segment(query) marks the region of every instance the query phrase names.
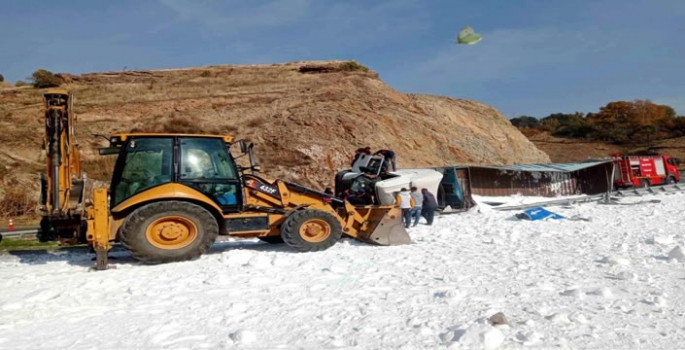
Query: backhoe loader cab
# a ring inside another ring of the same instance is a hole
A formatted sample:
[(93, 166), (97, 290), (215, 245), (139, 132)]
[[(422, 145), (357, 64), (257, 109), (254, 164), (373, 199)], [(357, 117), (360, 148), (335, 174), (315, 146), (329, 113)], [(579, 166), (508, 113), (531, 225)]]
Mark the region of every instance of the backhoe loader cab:
[[(355, 207), (349, 203), (304, 186), (281, 180), (268, 180), (254, 174), (259, 170), (252, 153), (253, 145), (241, 140), (235, 142), (231, 136), (180, 134), (114, 134), (110, 139), (110, 147), (100, 150), (101, 155), (118, 154), (109, 189), (96, 189), (93, 198), (93, 208), (88, 211), (88, 240), (95, 248), (99, 269), (107, 265), (106, 253), (112, 241), (119, 241), (140, 261), (155, 263), (193, 259), (207, 251), (218, 235), (229, 235), (247, 238), (254, 237), (269, 243), (285, 243), (298, 251), (319, 251), (332, 246), (343, 234), (370, 243), (384, 245), (405, 244), (411, 242), (402, 225), (398, 207), (393, 206), (369, 206)], [(235, 159), (249, 155), (250, 165), (244, 167), (237, 164)], [(229, 149), (238, 143), (241, 155), (234, 157)]]
[[(115, 141), (121, 147), (112, 178), (110, 190), (110, 206), (114, 213), (118, 212), (121, 204), (138, 194), (168, 184), (180, 184), (196, 190), (204, 195), (216, 205), (222, 208), (222, 212), (238, 212), (242, 203), (242, 195), (240, 189), (239, 173), (243, 168), (238, 167), (229, 151), (232, 139), (227, 137), (187, 135), (167, 135), (153, 136), (145, 134), (143, 135), (117, 135)], [(240, 144), (242, 153), (249, 152), (243, 140)]]

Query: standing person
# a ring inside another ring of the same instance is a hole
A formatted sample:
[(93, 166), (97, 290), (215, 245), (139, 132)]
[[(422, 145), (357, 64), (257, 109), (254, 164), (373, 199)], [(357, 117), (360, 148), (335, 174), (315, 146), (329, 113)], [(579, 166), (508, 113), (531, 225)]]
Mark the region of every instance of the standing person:
[(412, 197), (409, 192), (406, 188), (402, 188), (398, 195), (396, 196), (396, 200), (395, 204), (401, 208), (403, 220), (403, 223), (406, 228), (410, 228), (411, 218), (411, 211), (415, 205), (414, 199)]
[(367, 146), (368, 147), (363, 148), (359, 148), (355, 151), (355, 155), (350, 166), (353, 166), (355, 162), (359, 159), (361, 155), (371, 155), (371, 148)]
[(427, 190), (426, 188), (422, 188), (421, 192), (423, 196), (423, 202), (422, 207), (423, 205), (422, 211), (423, 211), (422, 215), (427, 219), (427, 225), (432, 225), (434, 218), (434, 213), (438, 206), (437, 202), (434, 195)]
[(416, 227), (419, 222), (421, 215), (422, 211), (422, 207), (424, 199), (422, 193), (417, 191), (417, 187), (413, 186), (412, 185), (410, 194), (414, 201), (415, 205), (411, 213), (411, 218), (415, 220), (412, 227)]
[(384, 166), (387, 170), (388, 164), (392, 164), (392, 171), (396, 171), (396, 155), (394, 151), (387, 149), (382, 149), (373, 154), (376, 155), (381, 154), (384, 158)]

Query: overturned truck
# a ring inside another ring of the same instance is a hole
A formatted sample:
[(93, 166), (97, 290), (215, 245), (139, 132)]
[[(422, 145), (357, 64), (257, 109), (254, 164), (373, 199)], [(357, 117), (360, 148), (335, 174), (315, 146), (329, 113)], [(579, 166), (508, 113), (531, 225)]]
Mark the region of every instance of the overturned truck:
[(395, 196), (403, 188), (409, 188), (414, 186), (420, 189), (425, 188), (436, 196), (438, 203), (438, 210), (444, 212), (461, 211), (466, 210), (475, 205), (470, 196), (470, 191), (468, 187), (468, 168), (463, 166), (450, 166), (430, 168), (419, 168), (399, 169), (395, 171), (385, 171), (382, 166), (385, 157), (379, 156), (361, 155), (355, 162), (350, 169), (339, 171), (335, 178), (335, 193), (339, 195), (344, 192), (355, 193), (363, 189), (366, 193), (370, 192), (373, 198), (373, 205), (391, 205), (395, 203)]
[(373, 193), (376, 205), (393, 205), (396, 193), (403, 187), (408, 188), (412, 186), (426, 188), (436, 196), (440, 211), (444, 213), (465, 211), (477, 205), (471, 196), (492, 197), (514, 195), (548, 197), (584, 195), (594, 195), (611, 191), (614, 168), (610, 160), (590, 160), (579, 163), (562, 163), (507, 165), (453, 165), (425, 168), (400, 169), (390, 172), (383, 171), (382, 166), (384, 158), (380, 156), (361, 155), (351, 168), (336, 173), (336, 194), (345, 191), (355, 192), (362, 188)]

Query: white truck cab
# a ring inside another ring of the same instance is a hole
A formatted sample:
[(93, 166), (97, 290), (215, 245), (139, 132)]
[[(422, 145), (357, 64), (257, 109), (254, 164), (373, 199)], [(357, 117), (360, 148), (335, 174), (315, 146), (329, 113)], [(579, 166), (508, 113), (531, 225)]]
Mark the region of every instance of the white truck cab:
[(376, 200), (376, 205), (390, 205), (395, 203), (395, 195), (403, 188), (409, 189), (415, 185), (419, 190), (425, 188), (432, 193), (436, 194), (443, 176), (441, 172), (429, 168), (413, 169), (399, 169), (396, 171), (384, 171), (383, 166), (384, 157), (380, 155), (373, 156), (369, 155), (360, 155), (349, 170), (344, 170), (337, 173), (335, 186), (336, 196), (346, 190), (355, 192), (362, 188), (366, 191), (371, 190)]

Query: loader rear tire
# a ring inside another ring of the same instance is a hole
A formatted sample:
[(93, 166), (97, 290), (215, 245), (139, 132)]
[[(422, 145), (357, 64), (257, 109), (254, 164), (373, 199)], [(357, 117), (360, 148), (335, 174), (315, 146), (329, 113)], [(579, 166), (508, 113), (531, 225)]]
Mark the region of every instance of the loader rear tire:
[(334, 215), (322, 210), (306, 209), (293, 213), (283, 224), (281, 230), (281, 236), (286, 244), (298, 251), (303, 252), (309, 252), (325, 250), (334, 245), (342, 237), (342, 225)]
[(142, 206), (131, 213), (123, 224), (120, 237), (122, 245), (132, 254), (135, 259), (148, 264), (153, 264), (192, 260), (197, 258), (206, 252), (215, 241), (219, 232), (219, 228), (216, 218), (209, 212), (201, 206), (187, 202), (179, 201), (163, 201)]

